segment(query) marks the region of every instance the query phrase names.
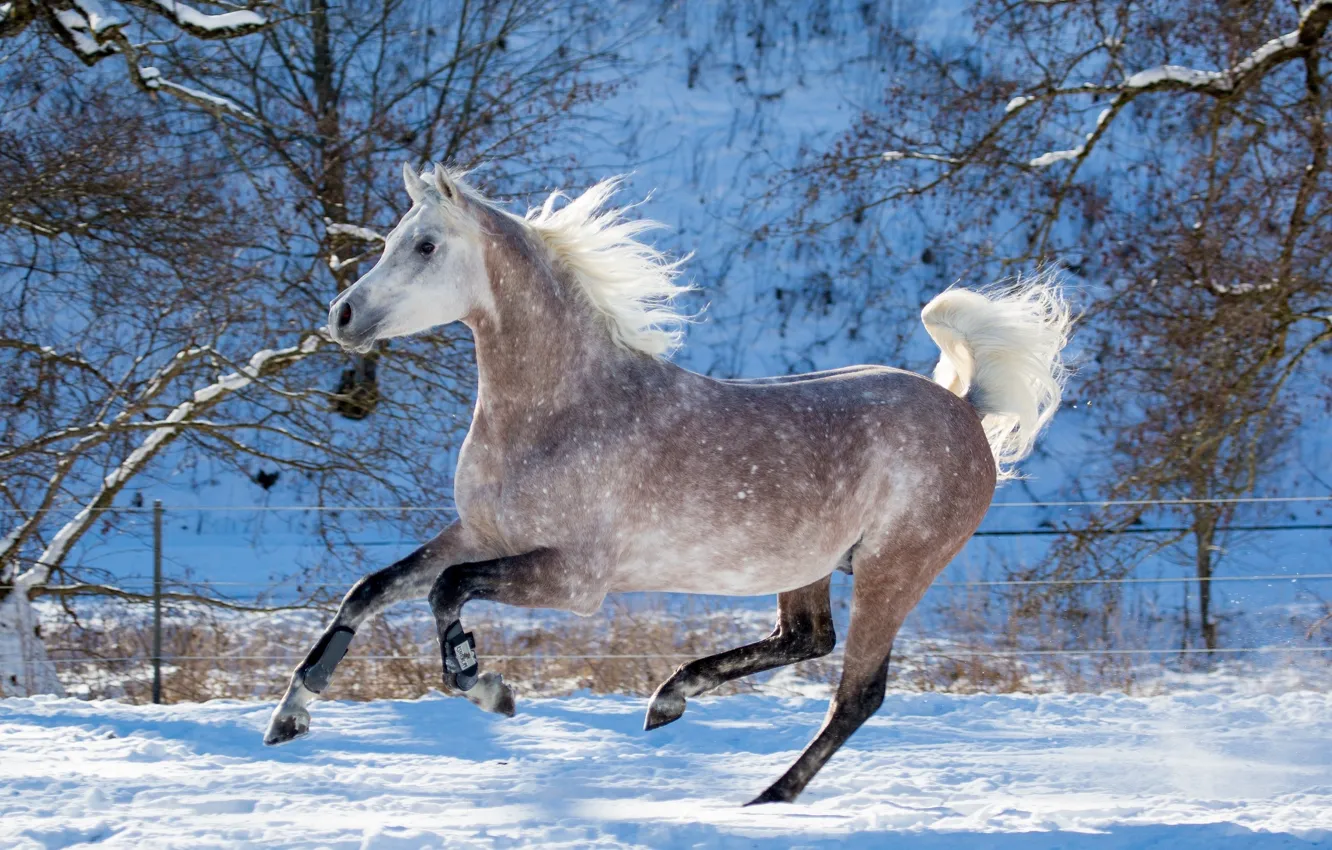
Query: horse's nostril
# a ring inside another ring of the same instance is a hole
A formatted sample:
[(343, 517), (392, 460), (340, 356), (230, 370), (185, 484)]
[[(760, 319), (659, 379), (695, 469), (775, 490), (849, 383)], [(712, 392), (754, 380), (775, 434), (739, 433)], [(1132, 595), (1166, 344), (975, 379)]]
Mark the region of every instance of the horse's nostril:
[(339, 309), (337, 317), (337, 325), (339, 329), (344, 328), (351, 322), (353, 309), (349, 303), (344, 302)]

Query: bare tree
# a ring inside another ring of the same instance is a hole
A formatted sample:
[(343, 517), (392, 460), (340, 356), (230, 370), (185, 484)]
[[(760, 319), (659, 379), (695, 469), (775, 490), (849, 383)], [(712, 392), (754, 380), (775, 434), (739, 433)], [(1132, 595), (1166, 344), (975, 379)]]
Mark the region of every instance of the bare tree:
[[(310, 451), (312, 440), (292, 417), (256, 417), (254, 404), (274, 405), (253, 392), (255, 383), (287, 405), (305, 395), (299, 378), (288, 388), (270, 380), (320, 349), (317, 333), (267, 325), (250, 300), (263, 283), (262, 267), (247, 250), (263, 236), (227, 187), (226, 162), (189, 143), (148, 101), (68, 77), (58, 63), (33, 54), (6, 70), (10, 82), (0, 103), (0, 282), (0, 352), (5, 392), (0, 395), (0, 507), (6, 528), (0, 540), (0, 690), (9, 693), (49, 689), (57, 683), (47, 665), (31, 599), (53, 590), (49, 583), (55, 577), (81, 583), (89, 571), (66, 561), (81, 537), (98, 525), (113, 526), (108, 510), (118, 494), (180, 436), (226, 443), (238, 454), (252, 457), (262, 448), (255, 435), (271, 435), (309, 464), (361, 471), (348, 456)], [(291, 343), (267, 349), (262, 340), (286, 336)], [(238, 407), (231, 399), (245, 393), (250, 403)], [(252, 346), (232, 362), (236, 345)], [(218, 418), (224, 401), (232, 416)]]
[(140, 90), (151, 93), (161, 92), (210, 111), (237, 114), (234, 106), (176, 83), (163, 75), (154, 62), (155, 50), (164, 43), (188, 37), (210, 41), (227, 40), (256, 32), (268, 26), (270, 21), (253, 7), (211, 2), (205, 5), (225, 10), (215, 13), (204, 11), (182, 2), (157, 2), (153, 0), (124, 0), (108, 9), (97, 0), (13, 0), (0, 6), (0, 40), (25, 38), (49, 43), (91, 67), (112, 56), (124, 60), (126, 77)]
[[(395, 347), (390, 357), (349, 363), (319, 335), (328, 299), (356, 278), (359, 263), (378, 250), (374, 230), (395, 219), (400, 190), (389, 178), (402, 158), (488, 162), (490, 178), (518, 189), (563, 165), (542, 146), (579, 117), (579, 107), (608, 89), (593, 79), (613, 58), (595, 31), (592, 7), (571, 7), (555, 15), (534, 3), (467, 3), (446, 17), (457, 29), (426, 32), (417, 8), (404, 4), (291, 10), (243, 38), (207, 41), (156, 39), (151, 46), (185, 98), (141, 99), (100, 66), (75, 79), (45, 45), (41, 21), (23, 33), (9, 63), (1, 64), (0, 213), (0, 313), (6, 331), (0, 345), (6, 387), (0, 436), (6, 527), (0, 551), (0, 688), (10, 694), (57, 688), (30, 600), (42, 595), (126, 594), (69, 558), (82, 536), (116, 528), (115, 500), (130, 484), (151, 476), (156, 458), (208, 457), (249, 477), (255, 464), (300, 473), (302, 497), (321, 504), (447, 502), (451, 441), (471, 388), (460, 370), (467, 341), (449, 333)], [(375, 428), (337, 427), (338, 413), (356, 419), (376, 411)], [(108, 34), (106, 42), (125, 54), (136, 46)], [(324, 527), (324, 533), (345, 538), (353, 529)], [(329, 370), (344, 368), (344, 379), (331, 386)]]
[[(920, 262), (962, 277), (996, 276), (1010, 268), (1057, 261), (1088, 282), (1082, 342), (1089, 355), (1073, 392), (1095, 403), (1087, 417), (1107, 435), (1108, 464), (1077, 482), (1115, 496), (1199, 499), (1255, 492), (1273, 479), (1284, 444), (1297, 433), (1302, 364), (1327, 353), (1332, 334), (1332, 250), (1325, 233), (1332, 207), (1326, 134), (1330, 111), (1324, 67), (1332, 2), (1184, 4), (977, 2), (969, 12), (978, 37), (973, 44), (930, 42), (906, 30), (893, 33), (900, 68), (886, 82), (883, 102), (867, 105), (853, 127), (829, 149), (813, 152), (796, 177), (807, 189), (795, 225), (808, 232), (840, 234), (839, 251), (864, 246), (859, 234), (877, 218), (900, 223), (914, 215), (930, 242)], [(1206, 648), (1218, 645), (1209, 587), (1233, 508), (1195, 502), (1177, 511), (1187, 522), (1198, 586), (1199, 633)], [(1065, 546), (1055, 570), (1080, 569), (1106, 541)], [(1093, 524), (1112, 529), (1141, 519), (1145, 508), (1098, 518)], [(1166, 543), (1155, 539), (1148, 547), (1116, 547), (1117, 569), (1127, 569), (1135, 552), (1156, 551)]]
[[(267, 28), (255, 39), (210, 45), (182, 44), (171, 63), (198, 90), (237, 106), (251, 121), (224, 114), (218, 130), (250, 180), (255, 201), (266, 204), (270, 223), (292, 250), (277, 273), (316, 310), (357, 279), (365, 261), (379, 252), (374, 230), (388, 226), (401, 204), (396, 168), (403, 160), (423, 164), (435, 159), (469, 167), (485, 164), (484, 181), (510, 191), (526, 189), (569, 161), (553, 154), (550, 142), (580, 117), (577, 110), (610, 91), (617, 43), (598, 6), (577, 2), (555, 9), (533, 0), (457, 0), (430, 7), (399, 1), (335, 5), (317, 0), (288, 10), (284, 24)], [(381, 369), (395, 373), (384, 378), (412, 382), (416, 393), (432, 391), (419, 383), (451, 383), (457, 379), (458, 339), (444, 336), (398, 346), (386, 363), (382, 351), (351, 359), (336, 383), (338, 413), (352, 419), (364, 418), (379, 405)]]

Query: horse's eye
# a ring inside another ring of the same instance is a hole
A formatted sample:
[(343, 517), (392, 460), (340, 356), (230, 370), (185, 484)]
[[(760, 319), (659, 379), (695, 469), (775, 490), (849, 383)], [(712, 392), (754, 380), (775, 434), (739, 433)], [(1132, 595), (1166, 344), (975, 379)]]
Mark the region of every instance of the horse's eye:
[(435, 250), (436, 246), (429, 241), (420, 243), (417, 247), (417, 251), (424, 256), (430, 256)]

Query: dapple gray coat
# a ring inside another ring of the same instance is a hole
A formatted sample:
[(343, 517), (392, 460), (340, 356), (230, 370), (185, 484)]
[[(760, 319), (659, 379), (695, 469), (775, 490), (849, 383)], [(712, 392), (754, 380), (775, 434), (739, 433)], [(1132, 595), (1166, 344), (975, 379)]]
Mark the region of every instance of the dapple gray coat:
[(634, 237), (646, 226), (603, 208), (616, 183), (602, 183), (558, 210), (553, 199), (524, 220), (485, 201), (457, 177), (436, 166), (432, 181), (403, 172), (414, 205), (391, 235), (378, 265), (331, 305), (330, 332), (348, 348), (365, 349), (379, 339), (463, 320), (474, 334), (480, 382), (473, 423), (461, 450), (455, 480), (456, 522), (403, 561), (364, 578), (349, 592), (328, 630), (295, 673), (264, 740), (278, 744), (308, 730), (307, 704), (326, 686), (356, 627), (396, 601), (429, 596), (445, 655), (444, 686), (488, 710), (513, 713), (514, 695), (497, 674), (470, 674), (460, 621), (463, 605), (473, 598), (592, 614), (610, 591), (665, 591), (739, 595), (778, 594), (778, 626), (766, 640), (683, 665), (652, 697), (645, 727), (651, 729), (681, 717), (688, 698), (736, 678), (831, 652), (835, 643), (829, 601), (829, 576), (839, 567), (853, 572), (853, 601), (842, 676), (821, 731), (791, 768), (753, 802), (792, 801), (833, 753), (882, 704), (891, 645), (906, 615), (980, 524), (1000, 476), (1007, 476), (1058, 405), (1068, 314), (1053, 282), (1044, 277), (992, 295), (952, 289), (928, 304), (922, 318), (944, 353), (934, 380), (887, 367), (863, 366), (784, 378), (721, 381), (683, 370), (662, 357), (679, 339), (670, 305), (677, 266)]

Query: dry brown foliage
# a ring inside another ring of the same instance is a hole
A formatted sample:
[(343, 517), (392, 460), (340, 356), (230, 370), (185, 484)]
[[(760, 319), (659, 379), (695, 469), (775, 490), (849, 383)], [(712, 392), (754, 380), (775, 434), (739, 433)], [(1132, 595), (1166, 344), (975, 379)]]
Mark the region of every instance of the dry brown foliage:
[[(1143, 649), (1159, 644), (1144, 623), (1118, 618), (1119, 625), (1094, 633), (1055, 607), (1029, 609), (986, 592), (952, 594), (917, 615), (931, 623), (929, 630), (910, 626), (893, 653), (890, 688), (955, 693), (1119, 692), (1148, 695), (1168, 689), (1162, 673), (1185, 673), (1206, 663), (1196, 656), (1102, 654), (1072, 655), (1014, 655), (1018, 648)], [(468, 616), (468, 627), (476, 633), (486, 669), (501, 672), (524, 697), (554, 697), (581, 691), (648, 696), (682, 663), (764, 637), (768, 631), (769, 613), (714, 598), (689, 599), (684, 606), (665, 598), (613, 600), (593, 618), (488, 607)], [(166, 703), (224, 698), (270, 700), (280, 697), (290, 674), (329, 614), (321, 610), (275, 614), (240, 614), (197, 606), (167, 611), (163, 640), (163, 690)], [(76, 618), (50, 616), (49, 644), (71, 696), (151, 701), (151, 621), (146, 606), (111, 607), (101, 602), (92, 613)], [(326, 696), (342, 700), (416, 698), (438, 687), (440, 668), (432, 618), (424, 609), (408, 610), (373, 621), (358, 633)], [(827, 657), (725, 685), (717, 694), (767, 692), (805, 695), (825, 693), (841, 676), (840, 649)], [(836, 606), (839, 630), (844, 634), (847, 611)]]

